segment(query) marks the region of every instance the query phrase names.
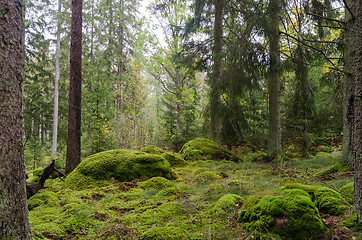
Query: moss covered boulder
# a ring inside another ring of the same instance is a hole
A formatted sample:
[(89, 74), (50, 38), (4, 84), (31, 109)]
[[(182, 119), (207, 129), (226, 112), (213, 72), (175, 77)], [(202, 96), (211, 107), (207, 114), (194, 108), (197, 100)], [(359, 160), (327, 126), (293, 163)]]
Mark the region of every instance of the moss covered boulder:
[(297, 240), (312, 239), (321, 239), (324, 233), (325, 228), (318, 211), (310, 196), (306, 191), (298, 189), (287, 189), (267, 195), (252, 196), (245, 201), (238, 216), (238, 221), (242, 222), (247, 231), (252, 232), (266, 232), (279, 235), (284, 239), (293, 239)]
[(339, 190), (341, 193), (345, 194), (344, 198), (345, 198), (347, 203), (350, 204), (354, 203), (353, 202), (354, 190), (354, 182), (351, 182), (341, 187)]
[(311, 197), (316, 206), (320, 212), (331, 215), (341, 215), (347, 211), (350, 207), (348, 206), (348, 202), (341, 194), (334, 190), (326, 187), (320, 186), (314, 186), (306, 185), (298, 183), (293, 183), (286, 186), (287, 189), (301, 189), (307, 192)]
[(230, 213), (235, 213), (236, 207), (237, 209), (237, 204), (242, 202), (243, 200), (244, 199), (240, 196), (235, 194), (227, 194), (223, 196), (216, 202), (216, 203), (214, 207), (212, 209), (213, 213), (217, 214), (218, 215), (224, 215)]
[(228, 160), (236, 162), (243, 160), (234, 153), (228, 150), (221, 147), (216, 143), (208, 139), (202, 138), (196, 138), (184, 144), (181, 150), (181, 154), (182, 154), (184, 159), (188, 161), (203, 160)]
[(171, 240), (190, 239), (187, 233), (184, 229), (173, 227), (156, 227), (148, 230), (144, 233), (142, 235), (140, 239), (143, 240)]
[(141, 148), (141, 150), (140, 151), (148, 153), (160, 155), (166, 159), (171, 165), (171, 167), (179, 167), (186, 166), (188, 163), (184, 160), (180, 154), (175, 153), (166, 151), (158, 147), (154, 146), (148, 146)]
[(174, 187), (175, 186), (173, 182), (169, 180), (162, 177), (154, 177), (140, 184), (140, 187), (147, 190), (150, 189), (161, 189), (170, 187)]
[(162, 177), (170, 179), (171, 177), (171, 166), (165, 158), (159, 155), (146, 153), (140, 151), (128, 150), (122, 149), (124, 150), (115, 150), (107, 151), (95, 154), (85, 159), (78, 165), (74, 171), (69, 174), (65, 181), (65, 187), (73, 189), (80, 189), (89, 188), (95, 185), (100, 185), (105, 181), (113, 179), (123, 182), (131, 181), (132, 180), (142, 178)]

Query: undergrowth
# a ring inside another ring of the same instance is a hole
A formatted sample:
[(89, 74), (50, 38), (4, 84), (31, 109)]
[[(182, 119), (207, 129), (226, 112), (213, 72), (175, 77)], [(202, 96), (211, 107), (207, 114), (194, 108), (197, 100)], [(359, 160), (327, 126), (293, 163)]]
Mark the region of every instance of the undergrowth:
[[(266, 232), (261, 229), (251, 229), (249, 224), (237, 221), (238, 215), (244, 202), (250, 197), (256, 195), (265, 196), (273, 192), (283, 190), (287, 184), (296, 183), (307, 185), (326, 187), (333, 189), (333, 193), (337, 191), (343, 186), (354, 181), (351, 175), (337, 175), (329, 179), (323, 179), (316, 177), (316, 173), (335, 164), (338, 159), (331, 157), (320, 157), (307, 159), (290, 160), (273, 164), (247, 160), (243, 162), (221, 161), (196, 161), (183, 166), (173, 168), (177, 178), (171, 181), (161, 177), (157, 177), (147, 181), (135, 180), (131, 182), (119, 182), (112, 179), (98, 187), (94, 187), (83, 190), (69, 190), (60, 179), (50, 179), (46, 181), (46, 188), (29, 200), (29, 213), (32, 231), (34, 239), (283, 239), (277, 234)], [(322, 239), (330, 239), (334, 235), (340, 236), (341, 229), (352, 222), (348, 217), (354, 215), (348, 211), (344, 214), (338, 211), (338, 226), (329, 224), (331, 215), (320, 211), (321, 218), (326, 228), (325, 234)], [(347, 236), (351, 239), (358, 239), (361, 235), (358, 228), (354, 230), (350, 227)], [(351, 203), (347, 200), (342, 203), (349, 207)], [(245, 155), (242, 159), (252, 159), (252, 157)], [(351, 193), (347, 188), (343, 193)], [(338, 194), (339, 199), (343, 196)]]

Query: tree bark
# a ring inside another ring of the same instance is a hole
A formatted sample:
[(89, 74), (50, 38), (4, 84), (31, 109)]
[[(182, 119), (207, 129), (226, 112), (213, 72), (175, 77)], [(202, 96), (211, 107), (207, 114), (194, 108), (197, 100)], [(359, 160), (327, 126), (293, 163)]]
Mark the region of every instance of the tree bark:
[(70, 63), (70, 78), (69, 101), (68, 135), (67, 152), (66, 162), (65, 173), (68, 174), (80, 163), (81, 157), (81, 93), (82, 71), (82, 0), (72, 0), (72, 13), (71, 36)]
[(222, 48), (223, 26), (223, 9), (224, 5), (223, 0), (214, 0), (215, 13), (214, 28), (214, 39), (213, 58), (214, 62), (213, 65), (213, 73), (211, 77), (211, 81), (210, 88), (211, 86), (210, 99), (210, 138), (213, 140), (218, 142), (220, 140), (221, 130), (221, 122), (218, 116), (218, 109), (221, 104), (220, 85), (221, 80), (222, 76)]
[(269, 125), (268, 148), (268, 155), (269, 159), (273, 159), (282, 152), (281, 139), (280, 111), (280, 54), (279, 31), (279, 16), (280, 12), (279, 7), (279, 0), (270, 0), (269, 5), (270, 22), (271, 26), (270, 43), (270, 58), (269, 83), (268, 87), (269, 93)]
[(356, 33), (355, 37), (356, 55), (355, 59), (356, 65), (355, 80), (354, 103), (354, 123), (353, 127), (354, 135), (353, 143), (354, 155), (354, 206), (357, 212), (358, 216), (359, 222), (362, 223), (362, 168), (361, 164), (362, 158), (362, 0), (356, 0), (357, 9), (356, 14)]
[(22, 142), (22, 110), (23, 106), (22, 97), (23, 71), (23, 21), (22, 0), (1, 0), (0, 3), (0, 91), (0, 124), (1, 128), (0, 135), (0, 232), (0, 239), (30, 239), (31, 236), (28, 215), (25, 185), (25, 177), (24, 150)]
[(53, 129), (52, 144), (51, 155), (53, 158), (56, 154), (57, 148), (57, 142), (58, 122), (58, 113), (59, 109), (58, 105), (59, 99), (59, 87), (60, 67), (59, 59), (60, 57), (60, 30), (61, 26), (60, 23), (61, 5), (61, 0), (58, 0), (58, 18), (57, 34), (56, 49), (56, 53), (55, 74), (54, 95), (54, 103), (53, 124)]
[[(353, 149), (353, 129), (351, 129), (352, 124), (354, 118), (353, 93), (355, 88), (354, 84), (355, 78), (355, 71), (356, 67), (355, 60), (355, 33), (356, 31), (355, 20), (346, 9), (346, 23), (344, 57), (344, 68), (345, 76), (344, 74), (343, 114), (343, 144), (342, 161), (351, 169), (353, 169), (354, 162)], [(356, 0), (346, 0), (346, 5), (347, 3), (350, 9), (356, 9)]]

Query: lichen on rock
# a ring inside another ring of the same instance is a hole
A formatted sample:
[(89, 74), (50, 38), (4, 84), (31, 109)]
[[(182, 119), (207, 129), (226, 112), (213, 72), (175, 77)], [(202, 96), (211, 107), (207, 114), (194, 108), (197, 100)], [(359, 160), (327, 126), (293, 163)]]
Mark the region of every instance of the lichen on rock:
[(122, 182), (132, 181), (132, 180), (141, 178), (164, 177), (170, 179), (171, 177), (171, 169), (170, 165), (166, 159), (159, 155), (146, 153), (141, 151), (129, 150), (123, 149), (125, 150), (112, 150), (99, 153), (90, 156), (81, 162), (73, 172), (69, 174), (65, 181), (65, 187), (73, 189), (82, 189), (94, 186), (102, 185), (102, 181), (108, 181), (112, 179)]
[(196, 138), (184, 144), (180, 152), (183, 156), (186, 161), (205, 160), (228, 160), (236, 162), (243, 160), (234, 153), (230, 151), (219, 146), (217, 143), (205, 138)]

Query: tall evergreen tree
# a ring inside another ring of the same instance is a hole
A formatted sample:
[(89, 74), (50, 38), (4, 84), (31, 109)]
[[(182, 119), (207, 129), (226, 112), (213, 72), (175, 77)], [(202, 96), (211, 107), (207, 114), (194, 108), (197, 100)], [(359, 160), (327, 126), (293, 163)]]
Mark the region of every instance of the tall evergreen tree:
[(277, 157), (282, 152), (281, 137), (280, 109), (280, 53), (279, 32), (279, 28), (280, 2), (277, 0), (270, 0), (269, 5), (270, 33), (269, 39), (270, 53), (270, 60), (269, 81), (268, 85), (269, 93), (269, 126), (268, 149), (268, 157), (271, 158)]
[(21, 0), (0, 0), (0, 7), (0, 45), (2, 46), (0, 52), (0, 125), (2, 128), (0, 132), (0, 137), (1, 141), (0, 148), (0, 239), (30, 239), (31, 237), (26, 197), (25, 182), (24, 148), (22, 142), (22, 110), (23, 106), (22, 97), (23, 71), (23, 46), (24, 42), (23, 33), (23, 9)]
[(69, 101), (68, 131), (67, 153), (65, 170), (66, 174), (70, 173), (81, 161), (81, 94), (82, 72), (82, 8), (83, 0), (72, 0), (72, 14), (71, 37), (70, 60), (70, 78)]

